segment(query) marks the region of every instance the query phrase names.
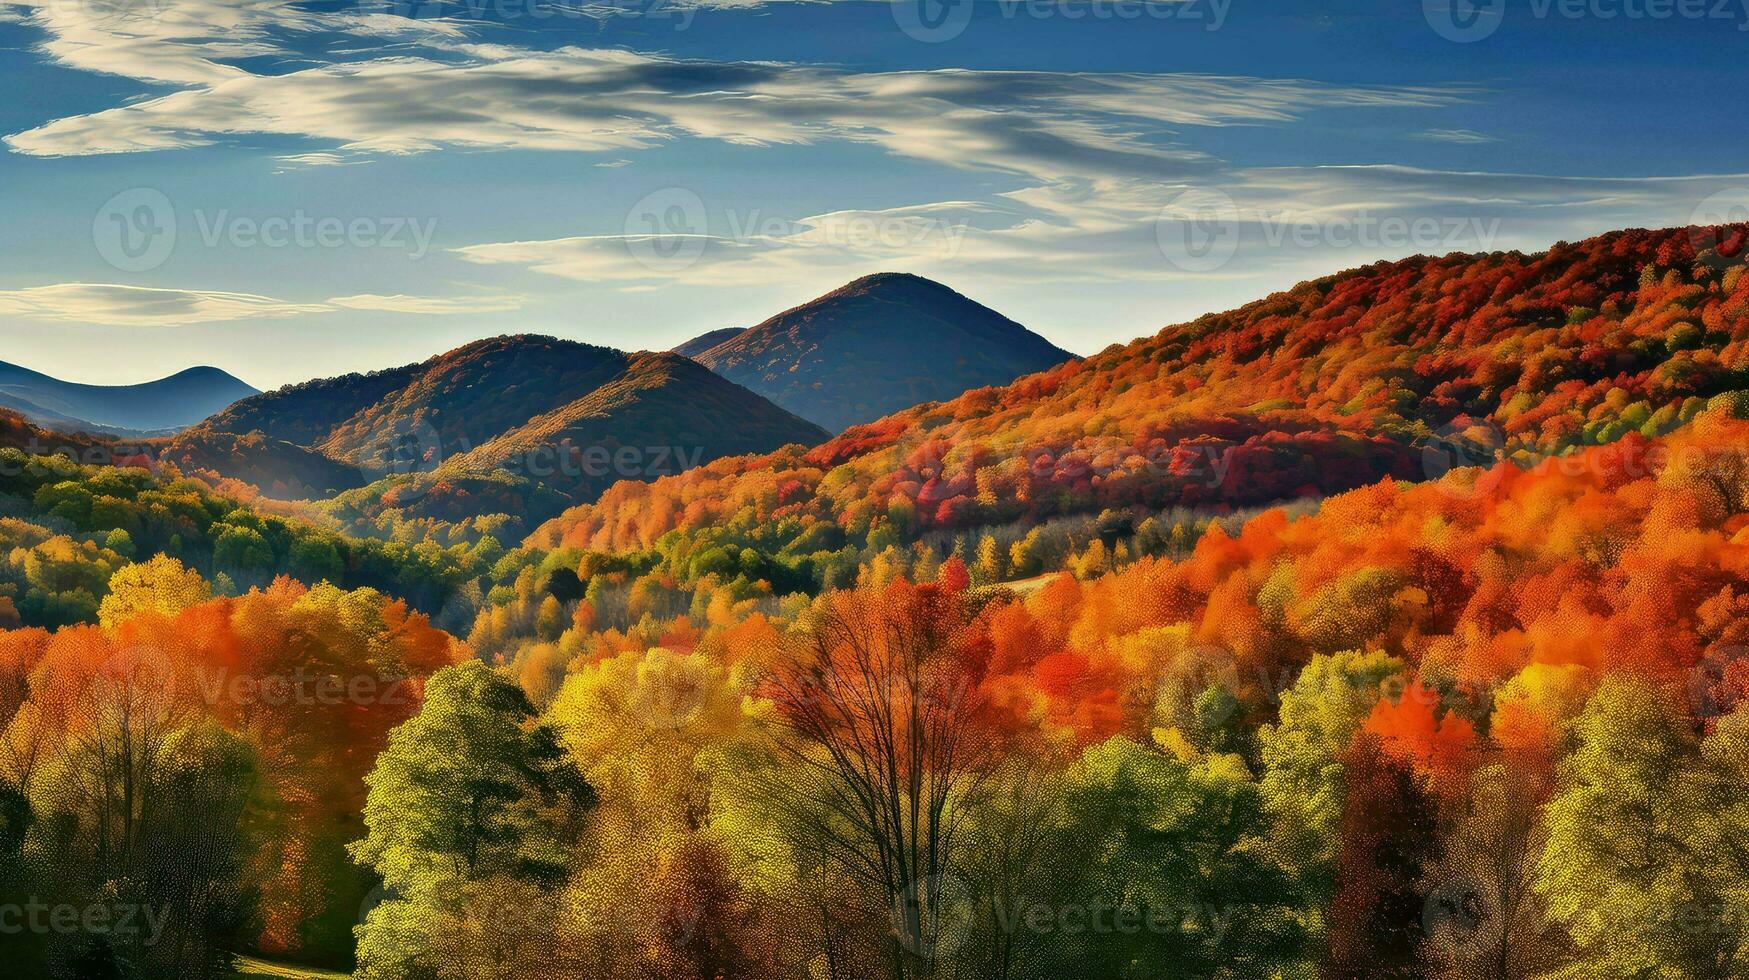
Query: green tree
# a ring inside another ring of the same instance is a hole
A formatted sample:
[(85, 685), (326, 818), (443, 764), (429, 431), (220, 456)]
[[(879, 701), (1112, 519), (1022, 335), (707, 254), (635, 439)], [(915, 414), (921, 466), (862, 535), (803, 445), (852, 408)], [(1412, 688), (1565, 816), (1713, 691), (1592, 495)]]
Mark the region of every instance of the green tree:
[[(1561, 768), (1561, 791), (1545, 808), (1548, 839), (1539, 861), (1536, 888), (1548, 905), (1550, 916), (1569, 930), (1577, 953), (1573, 962), (1553, 977), (1719, 978), (1741, 976), (1743, 870), (1741, 825), (1733, 828), (1714, 811), (1724, 796), (1741, 800), (1741, 783), (1725, 787), (1719, 778), (1733, 763), (1704, 765), (1696, 741), (1678, 705), (1662, 691), (1639, 679), (1617, 677), (1604, 680), (1574, 725), (1578, 746)], [(1743, 746), (1734, 724), (1717, 744)]]
[(1053, 932), (1051, 965), (1045, 976), (1152, 977), (1269, 977), (1304, 953), (1304, 927), (1288, 902), (1291, 891), (1286, 873), (1270, 857), (1262, 842), (1269, 829), (1259, 789), (1237, 757), (1222, 754), (1183, 761), (1119, 736), (1088, 750), (1068, 775), (1058, 856), (1050, 863), (1050, 874), (1086, 876), (1056, 921), (1042, 925), (1033, 910), (1019, 910), (1019, 925)]
[(104, 547), (113, 552), (123, 557), (131, 560), (136, 554), (136, 547), (132, 538), (128, 531), (119, 527), (112, 530), (106, 537)]
[(1330, 892), (1343, 805), (1342, 767), (1339, 758), (1378, 700), (1381, 685), (1401, 672), (1401, 662), (1381, 652), (1349, 652), (1314, 656), (1281, 699), (1278, 724), (1264, 726), (1258, 734), (1265, 770), (1260, 782), (1265, 804), (1276, 821), (1275, 842), (1284, 865), (1299, 869), (1302, 887), (1317, 899), (1308, 903), (1321, 908)]
[[(360, 930), (359, 973), (367, 978), (467, 974), (470, 960), (447, 945), (467, 938), (461, 922), (500, 924), (504, 903), (539, 904), (567, 877), (584, 813), (596, 803), (596, 793), (560, 747), (556, 729), (538, 721), (534, 708), (520, 688), (479, 661), (467, 661), (431, 675), (422, 712), (395, 730), (367, 781), (369, 789), (364, 815), (368, 835), (350, 848), (355, 860), (381, 875), (388, 899), (372, 911)], [(511, 954), (497, 944), (511, 944), (525, 951), (528, 935), (476, 936), (494, 947), (485, 954), (495, 958)]]

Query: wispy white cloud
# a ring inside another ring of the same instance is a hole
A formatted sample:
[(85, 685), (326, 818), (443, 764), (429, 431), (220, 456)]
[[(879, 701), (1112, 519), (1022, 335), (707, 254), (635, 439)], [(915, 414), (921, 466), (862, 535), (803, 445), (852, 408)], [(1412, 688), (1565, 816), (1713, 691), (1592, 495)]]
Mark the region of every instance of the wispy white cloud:
[(292, 302), (255, 294), (95, 283), (63, 283), (0, 291), (0, 315), (55, 322), (115, 326), (161, 327), (268, 318), (274, 319), (351, 310), (430, 315), (475, 314), (519, 309), (521, 297), (440, 298), (399, 295), (358, 295), (311, 303)]
[(523, 297), (512, 296), (444, 298), (401, 295), (360, 294), (354, 296), (331, 298), (326, 305), (343, 309), (430, 315), (480, 314), (512, 311), (522, 308), (524, 301)]
[[(33, 0), (44, 53), (66, 65), (177, 86), (167, 95), (55, 120), (5, 138), (16, 152), (47, 157), (198, 147), (245, 134), (299, 136), (334, 144), (351, 153), (408, 154), (453, 147), (626, 153), (689, 137), (743, 145), (792, 145), (836, 141), (870, 143), (902, 156), (964, 168), (1003, 170), (1051, 180), (1076, 175), (1161, 176), (1208, 167), (1213, 161), (1176, 135), (1187, 127), (1278, 124), (1323, 108), (1434, 108), (1463, 98), (1460, 92), (1409, 87), (1334, 85), (1298, 80), (1214, 75), (961, 70), (858, 72), (814, 65), (684, 60), (610, 49), (564, 48), (549, 52), (471, 40), (449, 21), (339, 13), (317, 14), (274, 0), (174, 0), (165, 15), (145, 19), (93, 17), (87, 4)], [(291, 57), (288, 40), (323, 33), (358, 38), (360, 54), (292, 72), (254, 74), (231, 62), (268, 53)], [(329, 149), (291, 155), (284, 162), (314, 166), (344, 159)]]
[(713, 217), (701, 211), (688, 217), (699, 224), (697, 232), (584, 236), (551, 240), (487, 243), (454, 249), (464, 260), (487, 265), (518, 265), (533, 271), (580, 281), (616, 283), (633, 290), (653, 281), (679, 279), (695, 285), (739, 285), (764, 282), (812, 281), (830, 273), (848, 278), (879, 268), (897, 269), (952, 263), (977, 221), (1005, 225), (1015, 220), (1012, 209), (967, 200), (881, 210), (846, 210), (791, 220), (732, 213), (716, 216), (722, 234), (702, 233)]
[(1497, 137), (1467, 129), (1429, 129), (1411, 134), (1412, 138), (1429, 141), (1463, 144), (1483, 144), (1501, 142)]
[(67, 283), (0, 291), (0, 314), (59, 322), (127, 326), (151, 326), (262, 318), (280, 318), (326, 310), (322, 305), (290, 303), (260, 295), (202, 290), (166, 289), (108, 284)]
[(279, 165), (278, 172), (311, 168), (358, 165), (368, 163), (369, 159), (366, 155), (341, 153), (326, 151), (311, 151), (313, 152), (282, 155), (274, 158)]
[[(982, 201), (928, 201), (882, 211), (844, 211), (734, 228), (738, 211), (702, 211), (682, 229), (626, 226), (627, 233), (479, 243), (455, 251), (462, 260), (635, 290), (675, 281), (709, 285), (800, 281), (888, 268), (1019, 281), (1289, 279), (1387, 255), (1543, 245), (1612, 227), (1685, 223), (1708, 196), (1749, 184), (1743, 176), (1596, 179), (1390, 167), (1232, 167), (1208, 153), (1200, 129), (1236, 126), (1291, 126), (1314, 113), (1401, 109), (1410, 117), (1409, 139), (1479, 145), (1497, 138), (1469, 129), (1427, 128), (1434, 111), (1478, 95), (1454, 88), (1350, 85), (1239, 76), (974, 70), (856, 71), (819, 65), (699, 61), (602, 48), (543, 50), (481, 41), (477, 26), (442, 17), (401, 18), (352, 7), (324, 14), (277, 0), (23, 0), (45, 55), (69, 67), (130, 77), (173, 91), (55, 120), (4, 139), (15, 153), (72, 156), (195, 147), (258, 134), (302, 138), (309, 144), (275, 158), (282, 168), (328, 166), (450, 148), (599, 153), (598, 167), (623, 167), (640, 152), (685, 139), (767, 148), (842, 142), (867, 145), (909, 160), (1009, 175), (1011, 189)], [(1226, 202), (1232, 260), (1191, 268), (1173, 262), (1166, 243), (1187, 196)], [(329, 300), (314, 307), (410, 313), (490, 312), (516, 300), (362, 296)], [(1390, 239), (1378, 223), (1434, 220), (1436, 234)], [(308, 67), (268, 75), (241, 68), (245, 59), (269, 55)], [(150, 18), (104, 14), (106, 1), (130, 10), (156, 6)], [(250, 309), (248, 301), (209, 299), (194, 309)], [(304, 40), (339, 37), (313, 62)], [(290, 305), (256, 296), (255, 317)], [(12, 293), (0, 297), (18, 308), (39, 302)]]
[[(466, 260), (639, 289), (663, 281), (705, 285), (799, 283), (886, 269), (1017, 283), (1119, 281), (1246, 280), (1282, 284), (1383, 257), (1519, 248), (1531, 249), (1617, 227), (1730, 221), (1729, 203), (1749, 204), (1749, 174), (1659, 178), (1590, 178), (1439, 171), (1396, 166), (1245, 168), (1207, 180), (1165, 182), (1133, 178), (1067, 179), (1000, 194), (999, 204), (954, 201), (883, 211), (840, 212), (767, 227), (735, 228), (734, 215), (708, 215), (711, 234), (598, 236), (474, 245), (456, 250)], [(1173, 236), (1201, 231), (1213, 235), (1221, 251), (1211, 261), (1186, 260)]]

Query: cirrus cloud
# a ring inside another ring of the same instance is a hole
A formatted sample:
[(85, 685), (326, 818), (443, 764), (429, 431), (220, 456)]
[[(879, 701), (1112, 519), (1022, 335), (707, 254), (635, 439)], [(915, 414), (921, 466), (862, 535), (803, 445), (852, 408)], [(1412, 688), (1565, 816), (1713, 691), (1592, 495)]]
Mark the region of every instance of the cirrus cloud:
[[(13, 151), (36, 156), (75, 156), (190, 148), (251, 135), (301, 137), (327, 145), (280, 157), (287, 165), (310, 166), (357, 160), (360, 155), (422, 153), (444, 148), (520, 149), (623, 154), (689, 138), (761, 146), (846, 142), (872, 144), (896, 155), (964, 169), (994, 169), (1050, 180), (1076, 176), (1168, 176), (1209, 169), (1215, 162), (1180, 136), (1187, 127), (1280, 124), (1317, 110), (1394, 107), (1427, 109), (1463, 100), (1467, 93), (1451, 89), (1327, 84), (1302, 80), (1197, 74), (943, 70), (860, 72), (819, 65), (690, 60), (620, 50), (567, 47), (547, 51), (479, 41), (453, 20), (344, 12), (320, 13), (274, 0), (138, 0), (166, 5), (158, 16), (100, 17), (101, 0), (84, 3), (33, 0), (30, 22), (47, 35), (39, 50), (62, 65), (173, 86), (171, 93), (61, 118), (4, 137)], [(259, 74), (239, 66), (242, 60), (269, 55), (311, 62), (308, 68)], [(312, 58), (296, 42), (337, 37), (347, 55)]]
[(63, 283), (0, 291), (0, 315), (55, 322), (113, 326), (161, 327), (268, 318), (273, 319), (351, 310), (428, 315), (475, 314), (513, 310), (521, 307), (521, 297), (436, 298), (399, 295), (384, 296), (364, 294), (311, 303), (292, 302), (261, 295), (209, 290), (164, 288), (95, 283)]

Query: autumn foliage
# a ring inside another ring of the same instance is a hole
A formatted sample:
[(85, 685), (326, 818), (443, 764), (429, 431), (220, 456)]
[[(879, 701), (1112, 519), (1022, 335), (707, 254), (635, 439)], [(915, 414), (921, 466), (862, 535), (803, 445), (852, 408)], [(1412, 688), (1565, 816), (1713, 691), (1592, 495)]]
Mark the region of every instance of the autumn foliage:
[[(143, 955), (154, 975), (220, 975), (237, 949), (356, 962), (361, 978), (584, 977), (614, 980), (1037, 980), (1148, 977), (1730, 978), (1749, 965), (1749, 389), (1742, 228), (1623, 232), (1544, 253), (1407, 259), (1328, 278), (1009, 385), (900, 413), (812, 449), (725, 460), (652, 483), (622, 482), (522, 544), (423, 542), (329, 556), (318, 528), (260, 514), (196, 484), (31, 462), (17, 518), (0, 519), (0, 617), (57, 625), (0, 630), (0, 844), (14, 860), (0, 890), (170, 902), (186, 929)], [(343, 576), (404, 560), (449, 570), (446, 610), (463, 643), (386, 593), (276, 578), (240, 594), (171, 555), (98, 530), (94, 513), (132, 514), (154, 546), (178, 514), (200, 530), (198, 559), (298, 560)], [(31, 951), (63, 974), (101, 945)]]

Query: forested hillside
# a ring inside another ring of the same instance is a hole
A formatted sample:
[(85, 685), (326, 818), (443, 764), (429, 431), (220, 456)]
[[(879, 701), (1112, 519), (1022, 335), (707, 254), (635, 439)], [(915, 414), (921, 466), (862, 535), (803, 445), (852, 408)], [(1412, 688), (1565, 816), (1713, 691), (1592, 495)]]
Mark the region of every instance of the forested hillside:
[(485, 339), (404, 368), (309, 382), (249, 398), (177, 436), (157, 453), (189, 473), (247, 484), (276, 500), (335, 501), (310, 505), (310, 512), (338, 520), (351, 533), (408, 541), (435, 539), (473, 544), (488, 535), (513, 542), (541, 521), (570, 505), (589, 500), (617, 480), (654, 478), (727, 455), (764, 452), (792, 442), (813, 445), (827, 433), (677, 354), (626, 352), (548, 337), (520, 335)]
[[(0, 901), (150, 911), (160, 926), (130, 933), (30, 933), (15, 954), (27, 975), (225, 976), (237, 951), (342, 968), (372, 980), (562, 977), (620, 980), (994, 980), (1375, 977), (1717, 980), (1749, 972), (1749, 530), (1749, 301), (1738, 227), (1619, 233), (1538, 254), (1409, 259), (1343, 274), (1001, 387), (902, 413), (811, 447), (722, 459), (673, 478), (620, 482), (513, 548), (478, 523), (474, 542), (362, 540), (333, 519), (158, 469), (0, 453)], [(595, 409), (555, 414), (533, 434), (594, 430)], [(484, 473), (450, 490), (519, 493), (507, 475)], [(661, 398), (634, 381), (597, 407)], [(705, 370), (668, 354), (641, 364), (658, 373)], [(336, 507), (368, 507), (363, 487), (336, 497)], [(438, 384), (419, 403), (467, 398)]]
[(1383, 478), (1422, 479), (1461, 463), (1507, 458), (1523, 462), (1613, 440), (1630, 431), (1654, 436), (1682, 424), (1713, 394), (1749, 387), (1749, 277), (1743, 276), (1743, 228), (1729, 225), (1718, 233), (1696, 230), (1624, 231), (1534, 254), (1455, 255), (1382, 263), (1307, 283), (1231, 312), (1214, 314), (1055, 369), (850, 429), (822, 446), (715, 464), (649, 485), (624, 484), (552, 521), (530, 540), (537, 545), (614, 551), (649, 548), (671, 530), (709, 535), (723, 528), (759, 529), (761, 548), (814, 554), (820, 542), (880, 535), (905, 544), (923, 535), (1117, 510), (1251, 506), (1354, 488)]

